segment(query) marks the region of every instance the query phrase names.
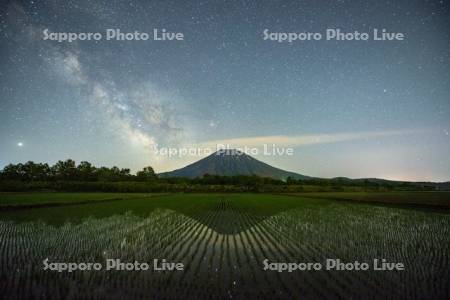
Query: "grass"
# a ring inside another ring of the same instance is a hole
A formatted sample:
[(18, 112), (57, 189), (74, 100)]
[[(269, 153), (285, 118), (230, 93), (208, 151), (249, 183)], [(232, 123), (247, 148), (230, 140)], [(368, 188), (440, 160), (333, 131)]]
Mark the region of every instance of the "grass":
[[(24, 195), (2, 195), (0, 199), (8, 203), (10, 207), (18, 208), (22, 207), (25, 209), (4, 209), (0, 214), (0, 218), (17, 221), (42, 221), (49, 224), (58, 225), (68, 222), (79, 222), (85, 218), (89, 217), (102, 218), (132, 212), (137, 215), (145, 217), (158, 208), (172, 210), (190, 216), (217, 209), (224, 199), (232, 199), (234, 206), (241, 210), (256, 216), (270, 216), (285, 210), (314, 204), (309, 201), (298, 201), (290, 197), (279, 195), (251, 194), (134, 194), (115, 194), (104, 193), (94, 194), (72, 193), (59, 193), (47, 194), (33, 193)], [(41, 204), (52, 203), (71, 203), (70, 207), (64, 207)], [(122, 199), (119, 201), (110, 201), (104, 202), (105, 199)], [(34, 206), (27, 206), (32, 202)]]
[[(6, 298), (57, 297), (70, 294), (73, 298), (179, 298), (185, 295), (195, 298), (388, 298), (422, 298), (445, 299), (450, 291), (448, 284), (448, 266), (450, 262), (450, 215), (433, 212), (368, 205), (357, 205), (350, 201), (337, 201), (299, 196), (255, 194), (130, 194), (122, 197), (119, 201), (103, 202), (95, 200), (115, 198), (119, 194), (37, 194), (23, 195), (1, 194), (0, 199), (9, 199), (9, 205), (21, 205), (27, 197), (35, 204), (62, 201), (77, 202), (87, 200), (92, 202), (67, 206), (35, 207), (0, 211), (0, 279), (0, 288)], [(108, 258), (118, 258), (124, 261), (150, 262), (155, 258), (184, 263), (186, 267), (184, 272), (118, 272), (110, 271), (62, 273), (41, 271), (42, 261), (48, 257), (51, 261), (66, 262), (103, 262)], [(267, 258), (272, 262), (322, 262), (327, 258), (339, 258), (343, 261), (371, 262), (375, 258), (385, 258), (391, 262), (403, 262), (407, 270), (400, 272), (365, 271), (361, 272), (325, 271), (282, 273), (262, 271), (262, 261)], [(398, 194), (400, 199), (431, 199), (420, 195)], [(433, 194), (437, 199), (445, 194)]]
[(319, 192), (315, 193), (296, 193), (290, 195), (297, 195), (301, 197), (338, 200), (343, 200), (373, 203), (393, 204), (398, 205), (412, 205), (436, 207), (450, 208), (450, 192)]
[(138, 198), (148, 197), (152, 195), (147, 193), (60, 193), (51, 192), (47, 193), (0, 193), (0, 208), (4, 207), (37, 206), (50, 206), (53, 204), (69, 204), (86, 203), (100, 201), (116, 200)]

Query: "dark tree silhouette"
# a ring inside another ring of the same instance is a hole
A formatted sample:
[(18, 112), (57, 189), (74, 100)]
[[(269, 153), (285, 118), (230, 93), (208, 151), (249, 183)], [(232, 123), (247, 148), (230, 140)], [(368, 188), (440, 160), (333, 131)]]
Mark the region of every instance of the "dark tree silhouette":
[(142, 171), (138, 171), (137, 174), (137, 176), (138, 180), (147, 181), (149, 181), (157, 179), (157, 176), (154, 171), (152, 167), (148, 166), (149, 167), (144, 167)]

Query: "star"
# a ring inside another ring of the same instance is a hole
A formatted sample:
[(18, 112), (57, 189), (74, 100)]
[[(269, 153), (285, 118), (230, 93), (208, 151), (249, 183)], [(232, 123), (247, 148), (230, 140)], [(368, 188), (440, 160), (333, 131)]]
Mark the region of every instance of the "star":
[(213, 120), (210, 120), (209, 125), (210, 128), (214, 128), (217, 127), (218, 123)]
[(24, 145), (24, 143), (22, 142), (18, 142), (17, 145), (19, 147), (23, 147)]

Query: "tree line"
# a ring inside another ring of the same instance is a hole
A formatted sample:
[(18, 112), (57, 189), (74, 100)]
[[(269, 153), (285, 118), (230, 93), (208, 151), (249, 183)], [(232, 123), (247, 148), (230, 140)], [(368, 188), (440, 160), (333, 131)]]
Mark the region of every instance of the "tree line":
[(75, 161), (71, 159), (60, 161), (51, 166), (46, 163), (37, 163), (30, 161), (25, 163), (9, 164), (0, 172), (0, 179), (5, 180), (24, 181), (28, 182), (33, 181), (82, 181), (89, 182), (98, 181), (107, 182), (130, 181), (149, 181), (156, 180), (157, 176), (152, 167), (148, 166), (137, 172), (136, 175), (130, 173), (130, 169), (124, 168), (119, 168), (115, 166), (110, 168), (106, 167), (101, 167), (97, 168), (87, 161), (83, 161), (76, 165)]
[(134, 175), (128, 168), (119, 168), (115, 166), (110, 168), (106, 167), (96, 167), (86, 161), (82, 161), (77, 165), (75, 161), (71, 159), (60, 161), (51, 166), (46, 163), (37, 163), (30, 161), (25, 163), (9, 164), (0, 171), (0, 180), (6, 180), (28, 182), (47, 182), (62, 181), (97, 182), (159, 182), (171, 184), (189, 184), (212, 185), (241, 185), (245, 186), (266, 185), (275, 185), (286, 184), (283, 181), (266, 177), (238, 175), (236, 176), (222, 176), (205, 174), (204, 176), (192, 179), (179, 177), (167, 178), (159, 178), (151, 166), (145, 167)]
[(308, 187), (317, 187), (326, 191), (338, 191), (351, 190), (356, 187), (362, 190), (437, 190), (436, 184), (428, 183), (415, 183), (362, 179), (353, 180), (345, 178), (324, 179), (320, 178), (297, 179), (290, 177), (284, 180), (265, 177), (240, 175), (230, 176), (223, 176), (206, 174), (201, 177), (191, 178), (174, 177), (170, 178), (159, 178), (151, 166), (145, 167), (135, 174), (131, 174), (130, 169), (114, 167), (96, 167), (86, 161), (82, 161), (77, 165), (74, 160), (68, 159), (64, 161), (59, 161), (51, 166), (46, 163), (37, 163), (30, 161), (25, 163), (9, 164), (0, 171), (0, 190), (54, 189), (61, 190), (73, 190), (142, 191), (189, 191), (193, 189), (209, 191), (229, 191), (297, 191), (312, 190)]

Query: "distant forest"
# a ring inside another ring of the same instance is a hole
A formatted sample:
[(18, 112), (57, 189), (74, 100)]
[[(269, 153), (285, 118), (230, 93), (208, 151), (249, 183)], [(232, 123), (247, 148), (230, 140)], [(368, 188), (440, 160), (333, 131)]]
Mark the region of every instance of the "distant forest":
[(63, 161), (59, 161), (51, 167), (46, 163), (36, 163), (32, 161), (16, 164), (8, 164), (0, 173), (1, 180), (15, 180), (28, 182), (33, 181), (82, 181), (89, 182), (98, 181), (107, 182), (130, 181), (147, 181), (156, 180), (157, 176), (152, 167), (146, 167), (134, 175), (130, 173), (130, 169), (120, 169), (115, 166), (110, 168), (106, 167), (101, 167), (97, 168), (87, 161), (83, 161), (76, 165), (75, 161), (71, 159)]
[(288, 177), (285, 181), (266, 177), (240, 175), (236, 176), (222, 176), (205, 174), (201, 177), (192, 179), (179, 177), (165, 178), (159, 178), (150, 165), (134, 174), (130, 174), (130, 169), (121, 169), (117, 167), (96, 167), (86, 161), (82, 161), (77, 165), (73, 159), (63, 161), (59, 161), (51, 166), (46, 163), (36, 163), (31, 161), (24, 163), (6, 165), (0, 172), (0, 191), (30, 191), (39, 190), (72, 191), (135, 192), (225, 192), (281, 192), (336, 191), (379, 191), (402, 190), (437, 190), (436, 185), (432, 183), (415, 183), (365, 179), (359, 180), (352, 180), (345, 178), (326, 179), (316, 178), (299, 180)]

